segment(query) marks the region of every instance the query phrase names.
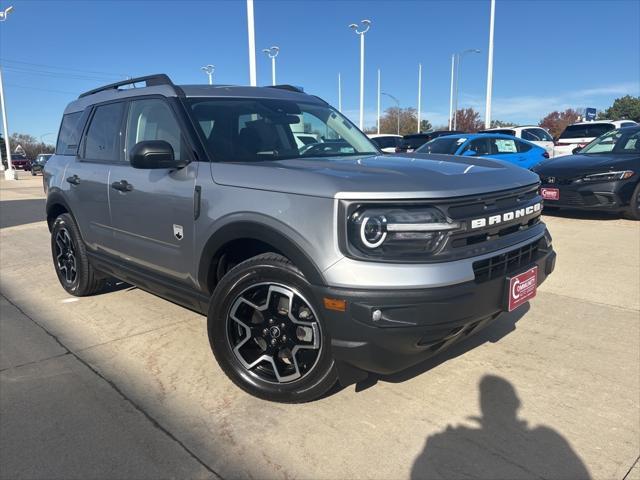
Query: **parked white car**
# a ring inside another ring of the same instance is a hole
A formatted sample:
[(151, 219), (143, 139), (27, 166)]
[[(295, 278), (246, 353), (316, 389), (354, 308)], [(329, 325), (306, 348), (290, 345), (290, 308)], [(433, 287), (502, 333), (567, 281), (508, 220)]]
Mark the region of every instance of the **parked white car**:
[(525, 125), (526, 126), (504, 127), (493, 128), (481, 131), (481, 132), (492, 133), (498, 133), (521, 138), (537, 145), (545, 149), (551, 158), (554, 156), (554, 145), (553, 138), (547, 130), (539, 126)]
[(616, 121), (604, 120), (581, 122), (567, 126), (558, 139), (555, 144), (554, 151), (554, 157), (569, 155), (573, 154), (574, 149), (584, 147), (596, 138), (610, 131), (618, 128), (637, 125), (637, 123), (631, 120), (620, 120)]
[(388, 153), (395, 153), (397, 148), (400, 144), (403, 137), (399, 135), (393, 134), (368, 134), (368, 136), (383, 152)]

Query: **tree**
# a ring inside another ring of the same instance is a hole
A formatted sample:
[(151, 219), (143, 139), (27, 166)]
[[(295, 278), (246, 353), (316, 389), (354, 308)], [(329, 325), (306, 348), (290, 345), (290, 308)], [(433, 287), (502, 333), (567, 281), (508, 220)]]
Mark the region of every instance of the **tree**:
[[(405, 108), (391, 107), (386, 109), (380, 120), (380, 129), (381, 133), (394, 134), (398, 132), (398, 114), (399, 116), (399, 134), (404, 135), (417, 133), (417, 111), (414, 107)], [(421, 131), (425, 129), (424, 127), (430, 127), (431, 125), (427, 119), (421, 121)]]
[(429, 120), (423, 119), (420, 123), (420, 131), (422, 132), (426, 132), (432, 130), (432, 125)]
[(515, 123), (507, 121), (496, 120), (492, 120), (490, 126), (490, 128), (505, 128), (518, 126)]
[(466, 109), (461, 109), (457, 110), (456, 114), (457, 118), (456, 123), (456, 130), (458, 130), (470, 133), (474, 133), (483, 128), (484, 124), (480, 119), (480, 114), (472, 108), (468, 108)]
[(603, 111), (600, 112), (599, 117), (600, 119), (619, 120), (627, 119), (637, 121), (635, 122), (640, 122), (640, 97), (634, 97), (630, 95), (627, 95), (623, 97), (615, 99), (612, 106)]
[(554, 111), (545, 116), (539, 123), (540, 127), (547, 129), (554, 138), (558, 138), (565, 128), (569, 125), (576, 122), (580, 118), (580, 114), (575, 109), (568, 109), (563, 112)]
[(37, 140), (33, 135), (18, 133), (13, 133), (10, 137), (11, 150), (16, 151), (20, 146), (27, 158), (34, 159), (39, 153), (52, 153), (55, 151), (53, 146)]

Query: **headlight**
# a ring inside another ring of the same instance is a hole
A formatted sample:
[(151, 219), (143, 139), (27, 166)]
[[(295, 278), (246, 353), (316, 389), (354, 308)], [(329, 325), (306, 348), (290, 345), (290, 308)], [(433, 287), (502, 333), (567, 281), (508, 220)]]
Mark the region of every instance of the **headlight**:
[(387, 258), (399, 258), (419, 254), (430, 254), (436, 252), (443, 245), (449, 231), (461, 228), (457, 222), (450, 222), (440, 210), (430, 207), (363, 207), (352, 213), (348, 219), (348, 242), (361, 253), (367, 256), (377, 256)]
[(630, 170), (626, 170), (624, 171), (620, 171), (606, 172), (588, 175), (585, 176), (578, 180), (580, 181), (585, 182), (602, 182), (620, 180), (628, 179), (634, 175), (634, 172)]

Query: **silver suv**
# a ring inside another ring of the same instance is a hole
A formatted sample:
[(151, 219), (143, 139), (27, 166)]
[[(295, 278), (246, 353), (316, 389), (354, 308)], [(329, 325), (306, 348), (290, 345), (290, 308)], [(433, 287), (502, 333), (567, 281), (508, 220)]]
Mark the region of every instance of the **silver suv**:
[[(72, 295), (82, 296), (97, 293), (112, 276), (208, 316), (209, 341), (216, 359), (232, 381), (252, 394), (271, 401), (306, 402), (324, 394), (339, 381), (344, 385), (363, 380), (369, 372), (386, 375), (407, 368), (440, 351), (528, 301), (554, 267), (555, 259), (550, 237), (540, 217), (539, 178), (532, 172), (497, 161), (478, 158), (415, 154), (400, 156), (384, 155), (358, 128), (324, 101), (293, 87), (175, 86), (166, 75), (155, 75), (113, 84), (82, 94), (64, 112), (55, 154), (46, 164), (44, 174), (53, 261), (61, 286)], [(300, 137), (315, 138), (314, 142), (301, 142)]]

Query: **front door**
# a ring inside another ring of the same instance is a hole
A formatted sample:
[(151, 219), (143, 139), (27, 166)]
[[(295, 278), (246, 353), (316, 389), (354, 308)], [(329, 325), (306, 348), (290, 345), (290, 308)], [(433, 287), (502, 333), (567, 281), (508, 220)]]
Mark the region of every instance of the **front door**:
[(193, 257), (194, 235), (194, 195), (198, 162), (192, 162), (182, 169), (134, 169), (128, 162), (129, 154), (136, 143), (147, 140), (164, 140), (171, 144), (176, 159), (190, 158), (190, 154), (179, 124), (169, 103), (164, 98), (146, 98), (130, 102), (126, 120), (125, 161), (121, 166), (112, 166), (110, 173), (110, 194), (111, 222), (114, 234), (113, 253), (129, 263), (175, 281), (190, 283), (195, 283), (193, 271), (195, 262)]

